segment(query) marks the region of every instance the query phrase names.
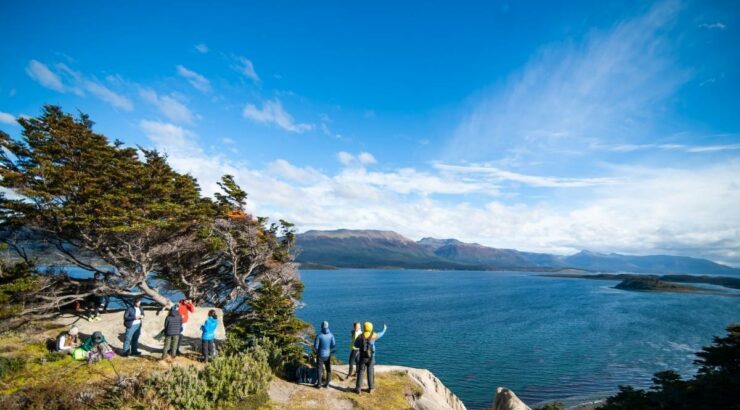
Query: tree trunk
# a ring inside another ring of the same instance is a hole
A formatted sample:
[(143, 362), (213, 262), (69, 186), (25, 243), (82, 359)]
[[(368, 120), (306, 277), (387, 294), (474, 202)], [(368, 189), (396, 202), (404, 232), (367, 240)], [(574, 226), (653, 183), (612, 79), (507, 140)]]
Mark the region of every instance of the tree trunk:
[(158, 292), (156, 289), (152, 289), (145, 280), (138, 283), (138, 287), (149, 297), (151, 298), (157, 303), (161, 305), (166, 308), (168, 308), (172, 305), (172, 301)]

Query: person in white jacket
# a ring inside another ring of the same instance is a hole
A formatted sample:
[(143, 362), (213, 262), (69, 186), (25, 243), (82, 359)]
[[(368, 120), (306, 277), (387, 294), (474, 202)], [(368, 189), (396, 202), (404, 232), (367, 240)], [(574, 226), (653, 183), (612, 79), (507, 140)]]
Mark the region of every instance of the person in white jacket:
[(58, 336), (57, 341), (57, 350), (64, 353), (71, 354), (75, 349), (81, 345), (79, 337), (79, 330), (76, 326), (72, 326), (68, 331), (63, 333)]

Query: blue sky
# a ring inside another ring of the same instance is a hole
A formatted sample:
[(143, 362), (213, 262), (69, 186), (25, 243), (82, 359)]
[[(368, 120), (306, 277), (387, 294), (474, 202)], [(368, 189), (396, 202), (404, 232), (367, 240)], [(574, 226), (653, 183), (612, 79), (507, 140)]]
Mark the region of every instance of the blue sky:
[(562, 253), (585, 249), (631, 253), (667, 253), (700, 256), (740, 265), (740, 50), (737, 46), (740, 5), (736, 2), (667, 1), (555, 2), (497, 1), (456, 4), (449, 2), (296, 3), (196, 2), (4, 2), (0, 75), (0, 129), (17, 136), (15, 117), (38, 114), (41, 104), (50, 103), (91, 114), (97, 130), (127, 143), (165, 150), (175, 168), (193, 174), (209, 194), (222, 173), (233, 173), (250, 194), (250, 207), (255, 213), (295, 221), (301, 230), (340, 228), (392, 229), (415, 239), (425, 236), (452, 237), (493, 246)]

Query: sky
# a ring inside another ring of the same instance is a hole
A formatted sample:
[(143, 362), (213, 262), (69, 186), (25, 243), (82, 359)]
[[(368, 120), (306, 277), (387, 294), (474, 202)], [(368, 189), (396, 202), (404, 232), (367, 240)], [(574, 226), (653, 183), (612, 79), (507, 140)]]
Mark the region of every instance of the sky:
[(249, 209), (257, 215), (296, 222), (298, 230), (347, 228), (393, 230), (416, 240), (426, 236), (457, 239), (497, 247), (568, 255), (584, 249), (600, 252), (689, 255), (740, 266), (740, 33), (740, 3), (729, 1), (505, 1), (473, 2), (194, 2), (4, 1), (0, 6), (2, 43), (0, 51), (0, 130), (20, 138), (17, 117), (38, 115), (44, 103), (60, 105), (65, 111), (89, 113), (97, 131), (130, 145), (161, 149), (175, 168), (196, 177), (206, 195), (215, 192), (220, 175), (231, 174), (249, 194)]

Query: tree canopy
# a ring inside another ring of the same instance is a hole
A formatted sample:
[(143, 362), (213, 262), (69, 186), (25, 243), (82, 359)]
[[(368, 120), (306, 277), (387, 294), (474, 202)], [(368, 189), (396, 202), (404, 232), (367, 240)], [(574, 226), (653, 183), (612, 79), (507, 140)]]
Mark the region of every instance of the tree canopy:
[[(197, 182), (192, 176), (175, 171), (167, 162), (166, 157), (155, 150), (127, 147), (119, 140), (112, 141), (93, 130), (93, 122), (84, 113), (76, 117), (55, 106), (45, 106), (40, 117), (18, 120), (23, 129), (20, 138), (15, 139), (0, 131), (0, 184), (8, 194), (0, 196), (0, 227), (3, 241), (25, 257), (23, 244), (43, 242), (52, 248), (63, 262), (100, 275), (104, 280), (81, 293), (103, 293), (121, 297), (143, 295), (166, 307), (172, 302), (161, 293), (165, 289), (176, 289), (201, 302), (220, 307), (231, 313), (246, 312), (250, 300), (263, 279), (282, 284), (289, 293), (297, 273), (291, 257), (293, 238), (292, 225), (284, 221), (268, 225), (267, 218), (255, 218), (246, 211), (247, 193), (239, 187), (233, 176), (225, 175), (220, 184), (223, 191), (212, 199), (202, 195)], [(66, 303), (66, 299), (51, 298), (47, 305)]]

